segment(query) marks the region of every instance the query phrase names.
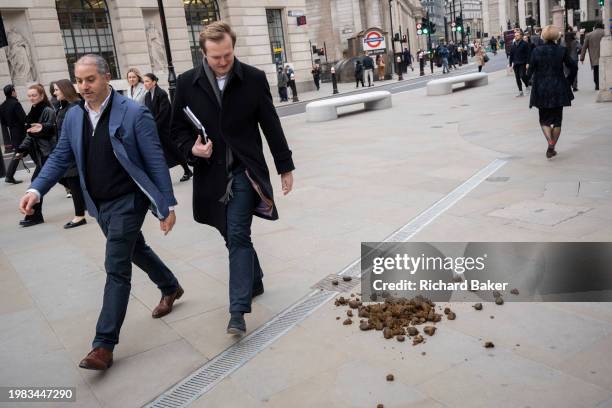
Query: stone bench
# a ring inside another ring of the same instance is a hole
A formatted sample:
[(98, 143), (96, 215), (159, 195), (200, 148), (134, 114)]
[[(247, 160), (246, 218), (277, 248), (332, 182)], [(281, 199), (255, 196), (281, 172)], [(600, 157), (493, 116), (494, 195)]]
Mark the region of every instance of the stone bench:
[(488, 85), (488, 73), (473, 73), (443, 78), (430, 81), (427, 84), (427, 96), (433, 96), (450, 94), (452, 93), (454, 84), (464, 83), (466, 88)]
[(392, 108), (392, 100), (391, 93), (387, 91), (373, 91), (352, 95), (321, 100), (308, 103), (306, 107), (307, 122), (317, 122), (333, 120), (338, 118), (337, 109), (339, 107), (363, 103), (365, 106), (365, 110), (376, 110)]

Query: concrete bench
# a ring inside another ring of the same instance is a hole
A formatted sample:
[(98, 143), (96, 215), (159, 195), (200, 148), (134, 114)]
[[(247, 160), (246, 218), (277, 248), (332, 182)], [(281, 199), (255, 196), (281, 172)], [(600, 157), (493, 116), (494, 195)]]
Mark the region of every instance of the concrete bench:
[(471, 87), (483, 86), (488, 84), (488, 73), (469, 73), (471, 74), (460, 75), (433, 80), (427, 83), (427, 96), (433, 96), (450, 94), (452, 93), (454, 84), (464, 83), (466, 88)]
[(338, 118), (337, 109), (339, 107), (363, 103), (365, 106), (365, 110), (376, 110), (392, 108), (392, 100), (391, 93), (387, 91), (375, 91), (358, 94), (333, 98), (311, 102), (306, 105), (307, 122), (317, 122), (333, 120)]

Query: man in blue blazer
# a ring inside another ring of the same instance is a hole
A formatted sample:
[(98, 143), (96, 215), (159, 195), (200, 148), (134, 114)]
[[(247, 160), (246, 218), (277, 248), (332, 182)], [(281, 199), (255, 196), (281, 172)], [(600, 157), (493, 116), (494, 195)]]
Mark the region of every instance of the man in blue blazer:
[(79, 91), (85, 100), (66, 114), (58, 144), (20, 203), (21, 213), (30, 214), (34, 206), (57, 182), (69, 167), (76, 163), (88, 211), (96, 218), (106, 238), (105, 268), (107, 275), (102, 308), (97, 324), (92, 350), (78, 365), (83, 369), (105, 370), (113, 364), (112, 352), (119, 339), (119, 334), (125, 315), (130, 294), (132, 262), (145, 271), (162, 292), (161, 301), (152, 314), (155, 319), (171, 312), (174, 301), (182, 296), (183, 290), (174, 275), (145, 242), (141, 228), (149, 207), (160, 222), (160, 228), (166, 235), (176, 222), (173, 207), (176, 203), (168, 170), (152, 115), (146, 108), (122, 96), (110, 87), (110, 71), (107, 63), (101, 56), (90, 54), (79, 59), (75, 65), (75, 75)]

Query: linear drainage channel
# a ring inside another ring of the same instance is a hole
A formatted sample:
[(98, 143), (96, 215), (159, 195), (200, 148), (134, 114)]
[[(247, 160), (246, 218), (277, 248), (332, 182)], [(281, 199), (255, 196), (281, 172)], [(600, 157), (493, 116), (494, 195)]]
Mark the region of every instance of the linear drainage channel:
[[(145, 407), (150, 408), (175, 408), (188, 406), (194, 401), (209, 391), (230, 374), (237, 370), (311, 314), (324, 304), (334, 298), (340, 292), (317, 289), (283, 311), (255, 331), (221, 353), (157, 398)], [(507, 160), (503, 159), (496, 159), (415, 218), (386, 238), (383, 242), (406, 242), (485, 180), (506, 164)], [(338, 275), (361, 276), (359, 258), (341, 271)]]

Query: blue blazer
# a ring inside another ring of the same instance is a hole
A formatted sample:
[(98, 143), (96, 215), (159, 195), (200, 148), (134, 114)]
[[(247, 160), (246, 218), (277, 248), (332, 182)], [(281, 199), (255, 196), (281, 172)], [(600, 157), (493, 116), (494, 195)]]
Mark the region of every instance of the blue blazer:
[[(150, 201), (153, 214), (158, 218), (164, 220), (169, 214), (169, 207), (177, 204), (173, 191), (169, 171), (163, 154), (154, 119), (147, 108), (113, 91), (114, 95), (109, 118), (109, 132), (114, 153), (122, 166)], [(87, 191), (85, 174), (86, 168), (83, 142), (84, 108), (79, 105), (69, 110), (64, 120), (58, 144), (50, 155), (37, 178), (32, 182), (31, 189), (37, 190), (42, 196), (52, 188), (70, 166), (76, 163), (87, 208), (90, 215), (97, 218), (98, 214), (97, 208)]]

